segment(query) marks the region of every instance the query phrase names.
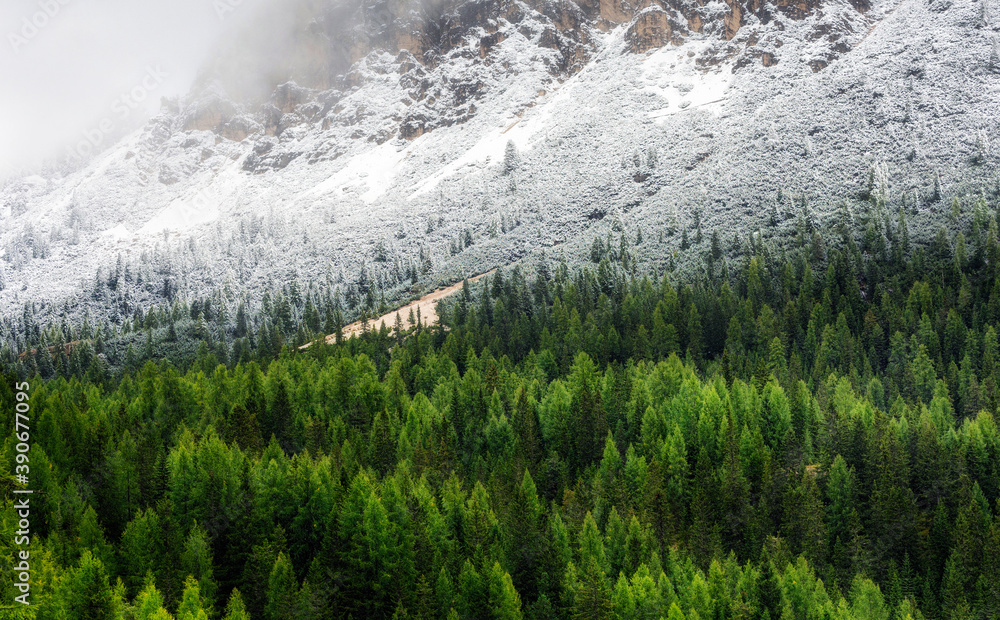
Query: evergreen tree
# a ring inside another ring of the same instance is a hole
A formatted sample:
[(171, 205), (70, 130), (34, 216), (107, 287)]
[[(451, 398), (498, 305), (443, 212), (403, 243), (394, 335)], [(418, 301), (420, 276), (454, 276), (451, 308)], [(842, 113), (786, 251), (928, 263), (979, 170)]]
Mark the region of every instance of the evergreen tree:
[(267, 592), (267, 601), (264, 616), (267, 620), (294, 620), (297, 616), (297, 603), (298, 585), (294, 575), (290, 561), (283, 553), (279, 553), (268, 579)]
[(179, 607), (177, 613), (177, 620), (208, 620), (211, 606), (205, 604), (201, 596), (197, 580), (193, 577), (188, 577), (184, 584), (184, 589)]
[(200, 595), (208, 607), (214, 606), (217, 589), (217, 584), (214, 578), (214, 572), (212, 554), (208, 539), (203, 528), (196, 521), (190, 531), (180, 555), (180, 562), (179, 581), (184, 581), (191, 576), (198, 584)]
[(225, 615), (223, 620), (249, 620), (249, 616), (246, 611), (239, 589), (234, 589), (230, 596), (229, 602), (225, 610)]
[(55, 596), (62, 601), (62, 616), (74, 620), (103, 620), (120, 618), (123, 602), (109, 584), (109, 577), (102, 562), (87, 549), (81, 556), (78, 566), (67, 575), (66, 580)]
[(506, 175), (516, 171), (520, 166), (520, 156), (516, 146), (512, 140), (508, 140), (505, 149), (503, 164), (503, 173)]
[(173, 620), (171, 616), (164, 607), (164, 601), (162, 596), (156, 588), (152, 580), (149, 580), (144, 588), (137, 596), (131, 609), (131, 613), (135, 620)]

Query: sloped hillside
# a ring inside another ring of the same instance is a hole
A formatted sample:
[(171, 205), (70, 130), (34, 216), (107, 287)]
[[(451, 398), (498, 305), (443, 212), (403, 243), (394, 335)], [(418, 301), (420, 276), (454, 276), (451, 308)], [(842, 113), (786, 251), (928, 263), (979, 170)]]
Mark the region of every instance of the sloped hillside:
[(682, 3), (463, 2), (437, 5), (393, 3), (358, 6), (306, 2), (284, 11), (273, 36), (233, 40), (185, 99), (169, 101), (146, 126), (76, 171), (9, 182), (0, 195), (0, 307), (9, 317), (29, 301), (42, 304), (41, 313), (90, 310), (113, 320), (160, 301), (222, 288), (232, 303), (274, 281), (317, 282), (357, 296), (372, 288), (378, 298), (403, 298), (413, 286), (431, 287), (546, 251), (572, 261), (586, 259), (594, 237), (643, 230), (638, 260), (685, 264), (683, 229), (717, 230), (726, 243), (768, 223), (781, 225), (804, 200), (815, 217), (825, 217), (843, 204), (853, 213), (876, 206), (886, 215), (906, 206), (918, 231), (934, 232), (952, 197), (996, 188), (1000, 72), (996, 49), (1000, 12), (993, 3), (908, 0), (867, 3), (833, 0), (823, 3)]

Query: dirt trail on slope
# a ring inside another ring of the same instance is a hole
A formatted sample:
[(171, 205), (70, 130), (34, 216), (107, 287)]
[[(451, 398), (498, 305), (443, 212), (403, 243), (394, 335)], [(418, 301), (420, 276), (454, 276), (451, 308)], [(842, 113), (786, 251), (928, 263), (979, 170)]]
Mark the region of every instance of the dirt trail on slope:
[[(436, 324), (439, 318), (436, 312), (436, 303), (441, 300), (461, 290), (464, 282), (460, 281), (448, 287), (438, 289), (410, 303), (368, 322), (368, 330), (379, 330), (384, 323), (390, 332), (394, 331), (395, 319), (398, 312), (405, 328), (409, 328), (415, 325), (409, 321), (411, 309), (415, 320), (419, 309), (421, 325), (428, 326)], [(342, 332), (343, 339), (348, 339), (363, 332), (363, 324), (359, 321), (343, 327)], [(490, 271), (468, 279), (470, 283), (475, 282), (495, 271)], [(326, 335), (326, 342), (333, 345), (336, 341), (336, 334)], [(305, 344), (301, 349), (307, 348), (310, 344)]]

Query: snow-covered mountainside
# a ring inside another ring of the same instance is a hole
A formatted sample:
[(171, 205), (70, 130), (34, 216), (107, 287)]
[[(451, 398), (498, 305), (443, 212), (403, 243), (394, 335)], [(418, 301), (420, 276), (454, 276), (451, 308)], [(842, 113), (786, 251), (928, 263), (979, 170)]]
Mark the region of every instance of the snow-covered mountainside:
[[(0, 190), (0, 312), (11, 317), (28, 301), (96, 300), (114, 314), (179, 293), (198, 294), (219, 285), (232, 295), (249, 294), (268, 281), (310, 280), (338, 285), (349, 294), (359, 279), (376, 283), (385, 296), (398, 295), (416, 279), (427, 285), (505, 265), (543, 249), (551, 256), (583, 257), (595, 235), (640, 229), (649, 247), (639, 254), (651, 260), (666, 257), (680, 245), (680, 235), (660, 234), (686, 226), (697, 212), (703, 229), (744, 236), (765, 223), (773, 204), (784, 214), (803, 196), (817, 214), (832, 212), (842, 201), (857, 205), (871, 178), (892, 211), (906, 202), (933, 216), (932, 193), (952, 196), (996, 186), (1000, 119), (1000, 8), (996, 0), (747, 1), (644, 0), (636, 5), (617, 0), (471, 0), (441, 3), (386, 2), (357, 6), (315, 1), (296, 4), (288, 36), (274, 42), (281, 55), (234, 41), (185, 99), (165, 102), (159, 116), (73, 173), (12, 181)], [(95, 282), (124, 277), (137, 285), (98, 299)]]

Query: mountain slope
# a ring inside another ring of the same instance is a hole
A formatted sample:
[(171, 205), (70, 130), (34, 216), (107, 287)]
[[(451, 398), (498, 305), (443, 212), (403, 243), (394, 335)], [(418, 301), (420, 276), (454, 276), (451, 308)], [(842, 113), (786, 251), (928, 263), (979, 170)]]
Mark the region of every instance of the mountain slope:
[[(764, 224), (772, 207), (787, 215), (802, 196), (820, 218), (845, 202), (856, 212), (871, 205), (857, 199), (865, 191), (893, 211), (905, 204), (932, 232), (944, 199), (998, 185), (992, 141), (999, 135), (1000, 77), (994, 56), (1000, 11), (990, 3), (910, 0), (863, 3), (833, 0), (823, 3), (657, 3), (477, 2), (351, 6), (305, 1), (285, 16), (290, 34), (273, 42), (280, 63), (236, 40), (185, 99), (165, 102), (160, 116), (80, 169), (59, 178), (28, 177), (4, 186), (0, 211), (0, 309), (10, 317), (25, 302), (85, 301), (111, 319), (177, 294), (200, 294), (221, 285), (232, 297), (251, 296), (267, 281), (314, 280), (350, 291), (371, 280), (385, 297), (401, 296), (414, 281), (427, 285), (485, 271), (550, 247), (574, 260), (584, 258), (594, 236), (642, 228), (648, 241), (638, 252), (640, 260), (662, 261), (680, 246), (679, 230), (695, 221), (731, 240)], [(129, 286), (104, 292), (108, 274), (125, 274)]]

